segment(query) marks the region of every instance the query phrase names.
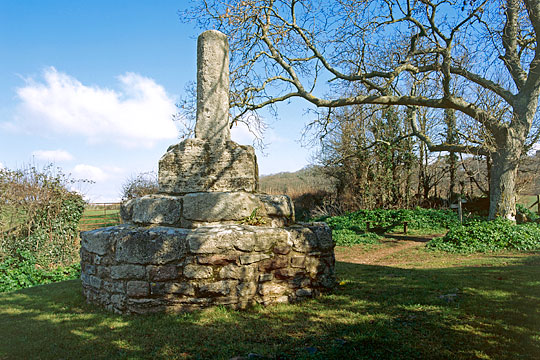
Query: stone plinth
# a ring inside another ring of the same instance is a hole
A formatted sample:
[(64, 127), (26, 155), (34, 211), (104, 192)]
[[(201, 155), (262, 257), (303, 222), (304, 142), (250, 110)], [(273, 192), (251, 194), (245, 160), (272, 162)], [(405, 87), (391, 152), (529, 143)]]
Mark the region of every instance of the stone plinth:
[(237, 191), (254, 192), (258, 190), (258, 169), (256, 157), (253, 147), (249, 146), (242, 146), (232, 141), (227, 141), (221, 146), (213, 146), (209, 143), (200, 139), (188, 139), (169, 148), (159, 161), (159, 172), (158, 176), (160, 192), (172, 194), (183, 194), (197, 192), (218, 192)]
[(275, 195), (255, 194), (243, 192), (216, 192), (212, 193), (202, 192), (177, 196), (162, 194), (147, 195), (124, 202), (121, 207), (120, 213), (123, 223), (131, 223), (142, 226), (155, 225), (172, 226), (186, 228), (194, 228), (202, 226), (225, 224), (254, 223), (271, 227), (282, 227), (294, 224), (294, 211), (291, 199), (285, 195)]
[(243, 308), (252, 304), (268, 304), (294, 301), (313, 296), (331, 289), (334, 285), (334, 245), (329, 228), (323, 222), (282, 228), (276, 228), (241, 225), (210, 226), (188, 229), (159, 226), (155, 227), (139, 227), (132, 225), (121, 225), (82, 233), (81, 250), (83, 291), (88, 301), (120, 313), (174, 312), (185, 311), (216, 305)]

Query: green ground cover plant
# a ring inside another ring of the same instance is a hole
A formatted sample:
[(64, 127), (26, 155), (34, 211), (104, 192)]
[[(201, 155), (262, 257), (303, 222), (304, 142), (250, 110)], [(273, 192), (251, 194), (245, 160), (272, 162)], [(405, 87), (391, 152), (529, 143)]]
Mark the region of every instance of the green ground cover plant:
[(374, 227), (379, 230), (390, 231), (402, 229), (404, 220), (408, 222), (409, 229), (414, 230), (430, 230), (436, 232), (436, 230), (447, 229), (451, 226), (459, 223), (456, 213), (450, 210), (425, 209), (420, 207), (413, 209), (398, 209), (394, 210), (390, 209), (362, 210), (355, 211), (342, 216), (328, 217), (323, 219), (334, 229), (347, 228), (356, 229), (362, 231), (367, 231), (367, 222), (371, 222)]
[[(439, 210), (418, 208), (411, 210), (402, 209), (398, 210), (361, 210), (341, 216), (322, 218), (332, 228), (334, 241), (337, 245), (346, 246), (357, 244), (378, 244), (382, 238), (381, 233), (403, 233), (403, 222), (407, 221), (409, 229), (412, 234), (428, 234), (447, 233), (442, 237), (437, 237), (430, 241), (426, 248), (450, 252), (466, 253), (499, 251), (504, 250), (533, 251), (540, 250), (540, 226), (537, 222), (538, 215), (519, 205), (517, 209), (533, 222), (519, 224), (503, 219), (489, 221), (485, 218), (474, 216), (465, 219), (463, 224), (460, 224), (456, 213), (450, 210)], [(373, 226), (370, 232), (367, 228), (368, 222)]]
[[(537, 310), (540, 300), (540, 254), (511, 252), (465, 255), (409, 247), (391, 260), (395, 263), (365, 264), (337, 261), (336, 270), (339, 284), (333, 293), (297, 304), (250, 308), (246, 311), (236, 311), (220, 307), (184, 314), (160, 314), (144, 316), (121, 316), (84, 304), (79, 280), (66, 281), (0, 294), (0, 359), (40, 358), (45, 359), (230, 359), (236, 356), (248, 358), (290, 359), (536, 359), (540, 357), (540, 314)], [(367, 257), (380, 249), (369, 245), (336, 248), (336, 255), (366, 248)]]
[(44, 268), (38, 265), (35, 257), (29, 251), (18, 251), (15, 256), (11, 256), (4, 258), (0, 265), (0, 292), (6, 292), (34, 286), (67, 280), (79, 278), (81, 270), (80, 265), (78, 262), (68, 266), (60, 266), (52, 268)]
[(353, 230), (347, 228), (332, 230), (332, 234), (333, 238), (337, 245), (344, 246), (351, 246), (355, 244), (377, 244), (383, 238), (379, 235), (371, 232), (359, 233)]
[(535, 223), (516, 224), (508, 220), (502, 219), (497, 219), (490, 221), (480, 221), (478, 220), (470, 221), (461, 226), (453, 226), (444, 237), (435, 238), (428, 243), (427, 248), (434, 249), (450, 252), (468, 253), (479, 252), (492, 252), (504, 250), (516, 250), (525, 251), (540, 250), (540, 226)]
[[(414, 234), (423, 234), (444, 233), (452, 226), (459, 224), (459, 220), (455, 212), (450, 210), (425, 209), (420, 207), (413, 209), (408, 209), (388, 210), (384, 209), (370, 210), (360, 210), (340, 216), (318, 218), (317, 221), (325, 221), (332, 229), (334, 239), (337, 245), (349, 245), (365, 243), (377, 243), (380, 239), (380, 234), (390, 232), (403, 232), (403, 224), (406, 220), (408, 224), (408, 231)], [(368, 231), (368, 221), (371, 226), (370, 231)]]

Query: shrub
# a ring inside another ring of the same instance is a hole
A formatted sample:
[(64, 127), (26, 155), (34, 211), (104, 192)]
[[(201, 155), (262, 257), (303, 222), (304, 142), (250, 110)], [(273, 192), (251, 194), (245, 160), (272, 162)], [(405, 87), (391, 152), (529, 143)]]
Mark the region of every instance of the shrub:
[(436, 238), (432, 240), (427, 244), (427, 248), (441, 250), (449, 252), (469, 253), (476, 252), (493, 252), (506, 249), (523, 251), (540, 250), (540, 228), (536, 223), (516, 224), (508, 220), (500, 219), (490, 221), (483, 221), (477, 220), (471, 221), (464, 225), (452, 227), (444, 237)]
[(68, 185), (75, 183), (57, 169), (48, 166), (42, 170), (32, 167), (21, 170), (0, 169), (0, 260), (15, 258), (22, 252), (28, 252), (40, 266), (48, 267), (52, 264), (59, 265), (68, 265), (78, 260), (78, 224), (84, 210), (85, 202), (79, 194), (68, 190)]
[(139, 197), (146, 195), (157, 193), (159, 188), (158, 180), (157, 176), (155, 172), (144, 172), (135, 176), (131, 176), (126, 180), (122, 186), (121, 193), (121, 197), (123, 201)]

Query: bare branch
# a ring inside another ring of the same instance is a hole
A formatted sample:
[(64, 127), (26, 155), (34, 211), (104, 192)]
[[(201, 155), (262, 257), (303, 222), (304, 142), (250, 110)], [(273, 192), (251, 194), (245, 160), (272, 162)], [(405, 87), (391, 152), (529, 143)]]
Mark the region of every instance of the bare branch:
[(486, 79), (479, 75), (465, 69), (453, 66), (451, 66), (450, 71), (455, 74), (462, 76), (471, 81), (483, 87), (492, 91), (498, 95), (502, 98), (509, 104), (512, 106), (514, 105), (515, 98), (513, 94), (498, 84), (490, 80)]
[(410, 120), (411, 126), (413, 130), (413, 134), (419, 138), (428, 146), (429, 150), (433, 152), (448, 151), (460, 153), (465, 153), (479, 155), (489, 155), (489, 152), (481, 146), (476, 146), (453, 144), (449, 144), (445, 143), (437, 144), (433, 143), (430, 137), (421, 131), (418, 125), (417, 120), (417, 114), (416, 109), (412, 108), (410, 111)]
[(518, 55), (517, 44), (518, 22), (519, 0), (507, 0), (506, 15), (506, 22), (504, 26), (502, 38), (502, 43), (506, 53), (501, 57), (509, 71), (518, 89), (521, 89), (525, 84), (527, 76), (521, 65)]

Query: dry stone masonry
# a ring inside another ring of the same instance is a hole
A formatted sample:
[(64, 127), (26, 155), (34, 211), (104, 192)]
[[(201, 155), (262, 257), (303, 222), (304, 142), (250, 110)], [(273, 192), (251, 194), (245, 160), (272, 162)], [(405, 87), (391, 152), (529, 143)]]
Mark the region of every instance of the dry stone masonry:
[(239, 145), (230, 140), (228, 121), (228, 43), (225, 35), (217, 31), (207, 31), (200, 35), (198, 42), (198, 105), (195, 137), (170, 147), (159, 162), (159, 193), (130, 200), (122, 204), (121, 214), (124, 224), (81, 233), (81, 255), (83, 292), (88, 301), (120, 313), (178, 312), (219, 305), (241, 308), (257, 303), (264, 305), (301, 300), (331, 289), (334, 285), (334, 245), (329, 227), (323, 223), (297, 224), (294, 220), (293, 204), (288, 196), (259, 194), (257, 161), (252, 147)]

